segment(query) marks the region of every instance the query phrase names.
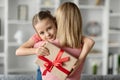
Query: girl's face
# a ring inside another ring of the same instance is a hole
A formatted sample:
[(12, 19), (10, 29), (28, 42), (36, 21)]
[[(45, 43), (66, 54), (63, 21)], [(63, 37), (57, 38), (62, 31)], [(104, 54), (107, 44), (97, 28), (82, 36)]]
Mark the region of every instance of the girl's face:
[(56, 38), (56, 34), (57, 30), (55, 24), (56, 23), (52, 23), (54, 22), (49, 19), (47, 17), (46, 19), (40, 20), (35, 26), (35, 28), (42, 40), (51, 41), (55, 39)]

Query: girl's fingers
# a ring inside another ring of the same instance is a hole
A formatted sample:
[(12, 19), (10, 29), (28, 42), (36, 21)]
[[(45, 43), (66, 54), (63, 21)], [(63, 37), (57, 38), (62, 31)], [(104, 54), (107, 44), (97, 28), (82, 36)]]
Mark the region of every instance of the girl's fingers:
[(37, 55), (44, 56), (48, 56), (50, 54), (48, 48), (46, 48), (46, 43), (48, 42), (43, 42), (43, 43), (39, 48), (38, 46), (38, 51)]
[(47, 56), (50, 54), (48, 49), (45, 47), (40, 47), (39, 49), (39, 53), (42, 55)]

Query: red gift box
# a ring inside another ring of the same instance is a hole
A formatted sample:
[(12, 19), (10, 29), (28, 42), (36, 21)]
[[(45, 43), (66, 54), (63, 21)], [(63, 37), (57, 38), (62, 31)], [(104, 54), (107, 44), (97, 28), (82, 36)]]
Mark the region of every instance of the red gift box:
[(56, 76), (61, 80), (65, 80), (67, 76), (68, 76), (71, 71), (74, 64), (75, 64), (77, 60), (78, 59), (74, 57), (68, 53), (54, 45), (50, 43), (47, 43), (45, 46), (47, 47), (50, 53), (50, 55), (48, 56), (38, 56), (38, 57), (35, 62), (37, 63), (35, 64), (37, 64), (45, 70), (43, 72), (42, 75), (45, 76), (47, 75), (47, 72), (49, 72)]

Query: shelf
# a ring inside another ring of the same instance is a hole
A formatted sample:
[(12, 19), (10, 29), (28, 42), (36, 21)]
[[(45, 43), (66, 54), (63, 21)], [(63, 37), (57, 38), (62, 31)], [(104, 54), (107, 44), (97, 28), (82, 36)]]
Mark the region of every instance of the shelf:
[(110, 13), (110, 17), (120, 17), (120, 13)]
[(109, 30), (109, 33), (112, 34), (120, 34), (120, 30)]
[(105, 40), (101, 37), (94, 37), (88, 36), (91, 38), (96, 41), (102, 41)]
[(32, 70), (27, 68), (26, 69), (22, 69), (18, 68), (19, 69), (10, 69), (9, 68), (8, 73), (25, 73), (28, 72), (26, 73), (36, 72), (36, 70)]
[(4, 57), (1, 57), (0, 55), (0, 67), (3, 67), (4, 65)]
[(24, 24), (22, 25), (27, 24), (32, 24), (32, 21), (26, 21), (22, 20), (24, 21), (20, 20), (9, 20), (8, 23), (11, 24)]
[(97, 58), (102, 59), (103, 58), (102, 53), (89, 53), (88, 58)]
[(4, 36), (0, 36), (0, 40), (4, 40)]
[(49, 8), (54, 9), (55, 7), (51, 5), (49, 6), (41, 5), (40, 8)]
[(0, 58), (5, 56), (5, 53), (1, 52), (0, 53)]
[(0, 8), (4, 8), (4, 5), (0, 5)]
[(10, 47), (19, 46), (22, 45), (17, 43), (18, 42), (9, 42), (8, 45), (9, 47), (12, 46)]
[(120, 43), (116, 42), (117, 43), (109, 43), (109, 48), (113, 48), (120, 47)]
[(79, 8), (82, 9), (98, 9), (96, 10), (100, 9), (104, 9), (104, 6), (98, 6), (92, 5), (88, 6), (84, 5), (80, 5)]
[(4, 0), (0, 0), (0, 8), (4, 8), (5, 7), (5, 3), (4, 5), (5, 1)]

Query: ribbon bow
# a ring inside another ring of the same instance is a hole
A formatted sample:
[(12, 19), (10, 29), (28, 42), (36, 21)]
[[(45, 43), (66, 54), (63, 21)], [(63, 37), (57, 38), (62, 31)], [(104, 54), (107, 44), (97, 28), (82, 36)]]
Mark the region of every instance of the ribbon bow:
[(68, 57), (61, 58), (64, 51), (60, 49), (60, 50), (56, 58), (53, 62), (43, 56), (41, 56), (37, 57), (46, 62), (44, 65), (46, 68), (43, 72), (43, 75), (46, 75), (47, 71), (51, 72), (51, 71), (54, 66), (56, 67), (63, 72), (67, 74), (71, 73), (70, 72), (64, 68), (62, 67), (63, 63), (69, 61), (70, 58)]

